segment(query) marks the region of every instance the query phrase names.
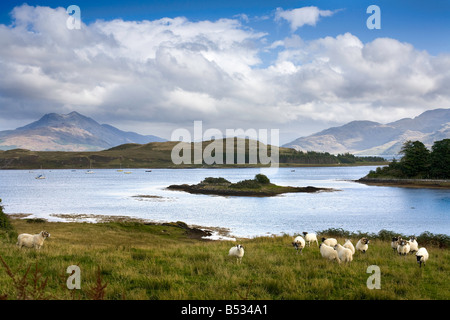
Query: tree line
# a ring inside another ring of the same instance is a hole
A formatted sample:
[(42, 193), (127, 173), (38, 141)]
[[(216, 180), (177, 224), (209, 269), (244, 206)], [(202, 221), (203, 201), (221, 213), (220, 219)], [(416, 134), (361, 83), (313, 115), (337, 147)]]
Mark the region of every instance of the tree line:
[(377, 168), (375, 172), (372, 170), (367, 177), (373, 178), (384, 177), (406, 178), (423, 179), (450, 179), (450, 139), (444, 139), (436, 142), (435, 141), (430, 151), (421, 141), (413, 141), (409, 140), (404, 143), (400, 152), (402, 156), (398, 162), (395, 158), (388, 166), (381, 168)]

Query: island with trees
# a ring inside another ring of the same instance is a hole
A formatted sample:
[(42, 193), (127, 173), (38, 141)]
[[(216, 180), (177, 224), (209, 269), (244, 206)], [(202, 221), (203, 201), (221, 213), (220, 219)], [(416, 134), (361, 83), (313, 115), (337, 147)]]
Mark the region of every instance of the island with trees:
[(368, 184), (381, 185), (397, 185), (413, 187), (425, 187), (450, 188), (450, 139), (444, 139), (439, 141), (435, 141), (430, 152), (422, 142), (418, 141), (407, 141), (404, 143), (400, 153), (402, 157), (398, 162), (395, 158), (388, 166), (378, 167), (375, 171), (371, 170), (368, 175), (356, 181)]
[(271, 183), (268, 177), (262, 174), (257, 174), (254, 179), (243, 180), (236, 183), (232, 183), (226, 179), (221, 177), (217, 178), (211, 177), (206, 178), (198, 184), (190, 185), (186, 184), (178, 185), (171, 185), (166, 189), (173, 190), (183, 191), (195, 194), (204, 194), (224, 196), (239, 196), (262, 197), (267, 197), (279, 195), (284, 193), (301, 192), (311, 193), (329, 191), (337, 191), (331, 188), (321, 188), (310, 186), (303, 187), (279, 186)]

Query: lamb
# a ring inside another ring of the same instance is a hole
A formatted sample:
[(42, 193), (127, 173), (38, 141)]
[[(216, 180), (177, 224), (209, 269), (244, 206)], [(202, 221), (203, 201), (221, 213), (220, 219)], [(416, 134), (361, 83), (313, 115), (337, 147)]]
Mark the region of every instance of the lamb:
[(351, 249), (346, 248), (343, 246), (339, 244), (335, 244), (334, 248), (338, 254), (339, 260), (343, 262), (351, 262), (353, 259), (353, 254), (351, 250)]
[(410, 246), (410, 253), (417, 252), (419, 248), (418, 249), (418, 244), (416, 240), (416, 237), (412, 236), (408, 242)]
[(308, 244), (309, 247), (310, 245), (310, 243), (315, 241), (318, 246), (319, 244), (318, 245), (317, 235), (314, 233), (303, 232), (303, 233), (305, 240)]
[(368, 246), (369, 240), (367, 238), (363, 237), (357, 242), (356, 246), (356, 250), (358, 250), (364, 253), (368, 250)]
[(350, 249), (353, 255), (355, 252), (355, 248), (349, 239), (344, 240), (346, 241), (343, 246), (344, 247)]
[(391, 247), (395, 253), (396, 251), (397, 253), (397, 249), (399, 242), (403, 239), (400, 237), (393, 237), (391, 243)]
[(337, 240), (333, 238), (321, 238), (322, 242), (329, 246), (333, 247), (337, 244)]
[(422, 247), (417, 251), (416, 255), (417, 261), (417, 263), (418, 261), (420, 268), (422, 263), (423, 263), (425, 267), (425, 264), (429, 257), (429, 255), (426, 249), (427, 248)]
[(16, 245), (18, 245), (20, 249), (24, 246), (30, 248), (34, 247), (36, 249), (40, 249), (43, 245), (45, 239), (51, 236), (50, 235), (47, 231), (42, 231), (38, 234), (33, 235), (24, 233), (19, 235), (18, 238)]
[(330, 260), (336, 260), (340, 265), (340, 260), (338, 254), (338, 253), (334, 248), (327, 245), (323, 243), (321, 243), (319, 247), (322, 257), (327, 259)]
[(302, 253), (302, 251), (305, 246), (305, 241), (302, 236), (297, 236), (292, 243), (292, 244), (295, 248), (298, 255), (298, 250), (300, 250), (301, 255)]
[(242, 259), (242, 258), (244, 255), (244, 248), (242, 245), (238, 244), (238, 245), (232, 247), (229, 251), (229, 256), (233, 256), (236, 257), (238, 262), (241, 263)]
[(405, 255), (410, 252), (410, 247), (409, 242), (405, 240), (401, 240), (398, 245), (397, 248), (397, 252), (401, 255)]

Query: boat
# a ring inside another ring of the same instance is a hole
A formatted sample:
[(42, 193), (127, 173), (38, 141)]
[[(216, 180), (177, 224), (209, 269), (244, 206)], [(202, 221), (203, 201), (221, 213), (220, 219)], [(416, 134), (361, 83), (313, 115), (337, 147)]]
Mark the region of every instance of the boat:
[(35, 179), (45, 179), (45, 176), (41, 174), (41, 175), (36, 176)]
[(85, 172), (87, 173), (85, 174), (92, 174), (95, 172), (91, 170), (89, 170)]

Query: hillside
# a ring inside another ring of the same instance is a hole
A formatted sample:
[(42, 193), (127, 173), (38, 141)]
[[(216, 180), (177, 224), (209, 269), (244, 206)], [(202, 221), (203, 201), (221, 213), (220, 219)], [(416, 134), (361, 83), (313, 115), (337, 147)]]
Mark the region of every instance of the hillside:
[[(145, 144), (128, 143), (105, 150), (88, 152), (84, 151), (77, 152), (51, 151), (32, 151), (24, 149), (16, 149), (4, 151), (0, 151), (0, 169), (37, 169), (41, 168), (48, 169), (77, 169), (102, 168), (189, 168), (207, 166), (207, 164), (194, 164), (193, 151), (191, 155), (191, 164), (185, 164), (175, 165), (172, 161), (171, 154), (174, 147), (180, 143), (176, 141), (156, 142)], [(357, 158), (350, 155), (334, 156), (327, 153), (305, 153), (286, 148), (279, 148), (280, 166), (313, 165), (320, 165), (361, 164), (376, 161), (380, 164), (382, 158)], [(248, 139), (246, 139), (245, 164), (234, 164), (238, 166), (261, 166), (261, 164), (249, 164)], [(237, 142), (238, 138), (234, 138), (234, 163), (238, 163)], [(202, 150), (206, 148), (212, 141), (203, 141)], [(212, 164), (213, 167), (226, 166), (226, 160), (223, 165)], [(227, 159), (225, 149), (222, 155), (223, 159)], [(194, 149), (194, 143), (185, 145)], [(269, 154), (272, 146), (268, 146)], [(223, 141), (223, 147), (227, 143)]]
[(127, 143), (138, 143), (143, 144), (151, 142), (162, 142), (166, 140), (155, 136), (148, 135), (146, 136), (131, 132), (125, 132), (107, 124), (100, 124), (91, 118), (87, 117), (76, 112), (72, 112), (68, 114), (59, 114), (53, 113), (47, 114), (38, 120), (27, 125), (14, 130), (0, 131), (0, 150), (21, 149), (28, 149), (34, 151), (97, 151), (102, 150)]
[(306, 151), (310, 150), (335, 154), (348, 152), (357, 155), (396, 155), (400, 150), (403, 143), (408, 140), (422, 140), (427, 147), (431, 147), (435, 141), (450, 138), (450, 109), (436, 109), (427, 111), (412, 119), (408, 118), (403, 119), (386, 124), (370, 121), (353, 121), (342, 126), (330, 128), (306, 137), (301, 137), (282, 146), (289, 148)]

